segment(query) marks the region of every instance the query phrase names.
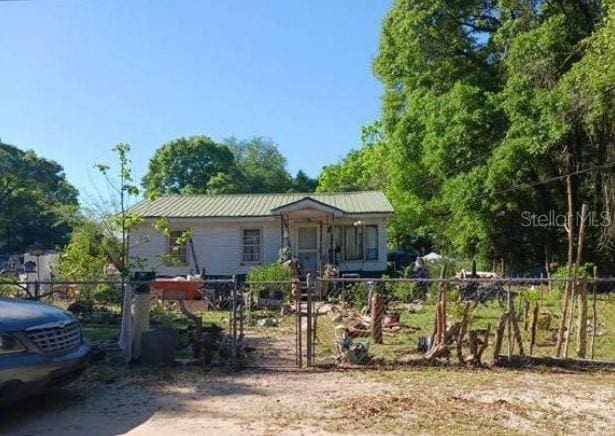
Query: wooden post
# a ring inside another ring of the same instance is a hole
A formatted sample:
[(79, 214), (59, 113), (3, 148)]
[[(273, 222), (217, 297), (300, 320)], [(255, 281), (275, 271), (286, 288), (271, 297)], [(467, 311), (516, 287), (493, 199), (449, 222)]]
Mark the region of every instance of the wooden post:
[(516, 341), (519, 348), (519, 353), (522, 357), (525, 354), (524, 351), (522, 338), (519, 326), (518, 320), (516, 314), (513, 313), (511, 317), (513, 319), (512, 326), (513, 324), (514, 336)]
[(564, 350), (564, 356), (568, 358), (568, 352), (569, 346), (576, 303), (576, 298), (577, 290), (580, 286), (577, 280), (578, 268), (580, 267), (582, 258), (584, 236), (585, 230), (585, 225), (587, 210), (587, 205), (583, 203), (581, 211), (581, 220), (578, 237), (576, 261), (574, 265), (573, 277), (573, 281), (571, 284), (571, 288), (570, 303), (571, 305), (566, 332)]
[(496, 330), (496, 339), (494, 347), (494, 361), (498, 360), (502, 346), (504, 335), (505, 328), (509, 317), (507, 312), (503, 312), (500, 316)]
[[(566, 177), (568, 211), (568, 215), (566, 228), (568, 236), (568, 250), (567, 277), (564, 296), (562, 304), (560, 322), (557, 335), (556, 352), (555, 351), (556, 357), (560, 357), (564, 340), (564, 334), (566, 327), (566, 323), (568, 316), (568, 307), (570, 303), (572, 288), (571, 278), (574, 259), (574, 215), (573, 192), (573, 188), (571, 174)], [(570, 164), (571, 160), (571, 156), (569, 154), (568, 161), (568, 166), (571, 170), (572, 168)]]
[[(541, 305), (543, 303), (544, 295), (544, 276), (541, 272), (540, 277), (540, 298), (539, 300)], [(551, 282), (549, 280), (549, 286)]]
[(532, 319), (530, 329), (530, 335), (531, 333), (530, 342), (530, 347), (529, 352), (530, 356), (533, 355), (533, 351), (535, 343), (536, 338), (537, 324), (539, 313), (540, 303), (536, 302), (534, 306)]
[(447, 343), (446, 331), (447, 329), (447, 315), (446, 296), (446, 292), (444, 292), (442, 301), (440, 303), (440, 332), (441, 336), (439, 341), (442, 345)]
[(441, 316), (440, 321), (441, 325), (440, 330), (441, 334), (441, 338), (440, 343), (446, 345), (447, 341), (446, 335), (447, 323), (447, 297), (448, 283), (445, 281), (446, 277), (446, 264), (444, 264), (441, 271), (440, 296), (441, 312)]
[(469, 314), (471, 304), (469, 301), (465, 303), (463, 316), (458, 336), (457, 341), (457, 356), (460, 364), (464, 364), (464, 360), (462, 346), (464, 337), (466, 332), (470, 317)]
[(577, 348), (576, 353), (578, 358), (585, 358), (587, 353), (587, 317), (588, 313), (587, 298), (587, 282), (584, 278), (581, 282), (580, 291), (578, 296), (579, 302), (579, 312), (577, 328)]
[(377, 291), (372, 294), (371, 315), (371, 333), (374, 343), (379, 344), (383, 344), (382, 332), (383, 308), (383, 298), (381, 294)]
[[(549, 292), (552, 292), (552, 282), (550, 281), (551, 277), (550, 264), (548, 253), (548, 251), (545, 247), (545, 267), (546, 277), (548, 281), (548, 288)], [(542, 275), (541, 273), (541, 277), (542, 279)]]
[(597, 284), (598, 274), (598, 270), (597, 266), (594, 266), (593, 271), (593, 277), (594, 279), (592, 289), (593, 296), (592, 306), (593, 310), (592, 317), (592, 328), (591, 347), (591, 351), (590, 358), (594, 360), (595, 344), (595, 340), (597, 324), (596, 303), (596, 297), (598, 282)]
[(524, 319), (523, 326), (523, 330), (527, 332), (529, 328), (530, 308), (530, 302), (531, 301), (527, 300), (524, 303), (524, 307), (523, 312), (524, 310), (523, 317), (523, 321)]
[(481, 343), (477, 348), (476, 354), (474, 357), (473, 364), (478, 367), (482, 367), (482, 356), (489, 343), (489, 339), (491, 328), (491, 324), (488, 324), (485, 332), (484, 337)]

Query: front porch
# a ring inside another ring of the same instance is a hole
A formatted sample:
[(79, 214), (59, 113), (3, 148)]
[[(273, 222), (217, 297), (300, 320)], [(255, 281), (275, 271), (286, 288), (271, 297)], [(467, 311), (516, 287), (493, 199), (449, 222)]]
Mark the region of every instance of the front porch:
[(386, 217), (379, 214), (349, 214), (339, 209), (310, 198), (306, 198), (271, 210), (279, 216), (280, 232), (280, 247), (282, 252), (297, 259), (300, 263), (304, 274), (310, 273), (320, 276), (327, 265), (335, 266), (340, 273), (356, 273), (366, 275), (378, 275), (386, 270)]

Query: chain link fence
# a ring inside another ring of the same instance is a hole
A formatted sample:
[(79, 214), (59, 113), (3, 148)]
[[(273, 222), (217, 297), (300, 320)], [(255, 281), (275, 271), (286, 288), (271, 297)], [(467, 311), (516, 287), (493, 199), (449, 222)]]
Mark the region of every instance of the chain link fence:
[[(575, 364), (586, 361), (594, 365), (615, 363), (615, 279), (591, 279), (559, 280), (494, 278), (486, 279), (404, 279), (316, 278), (302, 281), (239, 282), (234, 278), (215, 278), (204, 280), (184, 280), (160, 279), (150, 282), (99, 281), (95, 282), (56, 281), (52, 282), (0, 282), (0, 294), (7, 296), (38, 300), (68, 309), (80, 320), (85, 336), (100, 349), (118, 352), (123, 310), (131, 310), (131, 319), (145, 319), (134, 310), (140, 290), (146, 285), (150, 329), (172, 329), (177, 331), (176, 360), (207, 365), (239, 365), (253, 367), (285, 368), (311, 366), (366, 365), (418, 365), (455, 364), (474, 365), (542, 363)], [(130, 290), (130, 305), (121, 304), (126, 290)], [(568, 294), (567, 311), (562, 309)]]
[[(318, 279), (315, 291), (320, 297), (314, 309), (317, 320), (314, 348), (314, 364), (324, 366), (344, 364), (400, 364), (425, 365), (459, 363), (477, 366), (488, 364), (526, 363), (532, 360), (538, 363), (566, 362), (566, 358), (574, 358), (574, 364), (587, 360), (597, 364), (615, 362), (615, 279), (552, 280), (495, 278), (483, 279), (337, 279)], [(563, 302), (568, 291), (568, 309), (563, 313)]]
[[(73, 313), (80, 323), (85, 338), (91, 342), (97, 350), (104, 352), (120, 352), (122, 319), (138, 331), (169, 330), (176, 332), (173, 358), (179, 362), (197, 362), (207, 365), (218, 365), (236, 361), (240, 355), (243, 336), (241, 315), (243, 306), (238, 285), (234, 278), (194, 280), (159, 279), (154, 281), (42, 281), (24, 282), (13, 280), (0, 280), (0, 296), (36, 301), (57, 306)], [(142, 355), (140, 360), (147, 360), (147, 356)], [(130, 316), (122, 317), (127, 310)], [(133, 354), (129, 353), (129, 359), (134, 358)]]

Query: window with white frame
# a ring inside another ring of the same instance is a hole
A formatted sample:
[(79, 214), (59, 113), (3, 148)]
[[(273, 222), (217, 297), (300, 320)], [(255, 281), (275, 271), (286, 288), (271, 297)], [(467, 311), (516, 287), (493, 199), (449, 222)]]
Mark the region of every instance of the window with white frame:
[(377, 260), (379, 252), (378, 247), (379, 243), (378, 238), (378, 225), (343, 225), (341, 226), (336, 226), (334, 232), (335, 250), (340, 260), (349, 261)]
[(261, 253), (262, 235), (260, 229), (242, 229), (242, 262), (250, 262), (252, 263), (261, 261)]
[(366, 260), (378, 260), (378, 225), (365, 225), (365, 254)]
[(185, 231), (172, 231), (169, 233), (168, 244), (168, 254), (176, 261), (183, 264), (187, 263), (187, 246), (185, 242)]

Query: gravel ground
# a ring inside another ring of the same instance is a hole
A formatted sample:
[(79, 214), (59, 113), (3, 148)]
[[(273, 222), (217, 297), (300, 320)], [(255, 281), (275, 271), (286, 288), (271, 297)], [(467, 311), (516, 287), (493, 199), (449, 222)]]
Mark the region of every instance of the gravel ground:
[(456, 370), (446, 369), (315, 371), (265, 371), (245, 370), (237, 373), (205, 372), (195, 369), (180, 369), (164, 371), (149, 371), (108, 367), (91, 368), (81, 380), (59, 392), (37, 397), (0, 412), (0, 434), (31, 435), (105, 435), (128, 434), (142, 435), (223, 434), (399, 434), (411, 432), (425, 434), (440, 433), (467, 434), (487, 431), (491, 434), (557, 434), (577, 432), (600, 434), (615, 433), (615, 373), (578, 373), (524, 372), (497, 370)]

